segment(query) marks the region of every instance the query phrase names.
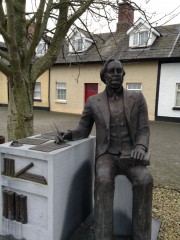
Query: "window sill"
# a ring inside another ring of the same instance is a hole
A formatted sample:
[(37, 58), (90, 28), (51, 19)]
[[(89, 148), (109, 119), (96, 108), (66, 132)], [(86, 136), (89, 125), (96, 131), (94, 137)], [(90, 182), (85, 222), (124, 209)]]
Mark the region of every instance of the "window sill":
[(42, 102), (42, 99), (33, 99), (34, 102)]
[(126, 89), (129, 91), (142, 91), (142, 89)]
[(67, 100), (57, 100), (56, 103), (66, 104), (67, 102)]
[(174, 107), (171, 109), (176, 110), (180, 110), (180, 107)]

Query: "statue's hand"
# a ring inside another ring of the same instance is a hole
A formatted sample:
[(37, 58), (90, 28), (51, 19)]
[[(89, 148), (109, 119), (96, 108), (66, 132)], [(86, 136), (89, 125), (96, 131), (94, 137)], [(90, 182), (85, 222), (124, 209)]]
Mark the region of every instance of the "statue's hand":
[(62, 143), (64, 140), (63, 138), (64, 132), (58, 132), (56, 136), (55, 137), (55, 143), (58, 144)]
[(145, 147), (141, 145), (136, 145), (135, 149), (133, 150), (132, 150), (131, 154), (131, 158), (138, 160), (143, 160), (145, 155)]
[(72, 132), (69, 130), (63, 134), (63, 140), (72, 140)]
[(69, 129), (67, 132), (58, 132), (55, 138), (55, 143), (58, 144), (62, 143), (64, 140), (72, 140), (72, 133)]

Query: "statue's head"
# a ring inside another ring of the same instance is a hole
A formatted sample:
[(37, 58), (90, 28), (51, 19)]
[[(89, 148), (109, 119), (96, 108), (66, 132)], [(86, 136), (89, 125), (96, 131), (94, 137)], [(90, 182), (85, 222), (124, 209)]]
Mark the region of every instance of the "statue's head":
[(122, 65), (120, 61), (112, 59), (106, 61), (102, 68), (100, 72), (100, 77), (103, 82), (108, 86), (113, 89), (118, 89), (122, 88), (123, 81), (125, 73), (125, 72)]

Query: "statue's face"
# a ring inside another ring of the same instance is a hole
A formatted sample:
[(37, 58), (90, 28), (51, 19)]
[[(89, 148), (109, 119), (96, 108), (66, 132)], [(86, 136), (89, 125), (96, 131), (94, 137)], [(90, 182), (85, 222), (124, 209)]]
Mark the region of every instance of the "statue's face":
[(121, 63), (118, 61), (114, 61), (110, 62), (107, 66), (107, 68), (105, 76), (106, 85), (110, 87), (111, 89), (115, 89), (116, 90), (121, 88), (123, 83), (123, 79), (124, 73)]

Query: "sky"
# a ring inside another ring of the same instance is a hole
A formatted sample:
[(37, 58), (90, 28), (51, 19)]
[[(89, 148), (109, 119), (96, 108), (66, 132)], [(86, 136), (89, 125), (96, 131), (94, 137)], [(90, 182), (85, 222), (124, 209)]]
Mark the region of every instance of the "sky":
[[(132, 0), (130, 1), (135, 3), (145, 12), (150, 24), (154, 27), (161, 25), (180, 24), (180, 0)], [(111, 28), (112, 32), (116, 31), (117, 22), (118, 18), (117, 14), (113, 11), (109, 10), (110, 14), (111, 17), (116, 20), (112, 21), (108, 26), (107, 21), (106, 21), (102, 19), (100, 20), (96, 23), (89, 20), (88, 24), (88, 28), (90, 32), (96, 33), (105, 32), (109, 32)], [(145, 18), (141, 15), (139, 11), (135, 11), (134, 13), (135, 17), (134, 16), (134, 21), (137, 21), (139, 17)], [(77, 25), (83, 28), (83, 27), (79, 22)], [(123, 0), (119, 0), (120, 3)], [(85, 14), (85, 18), (86, 20), (86, 16)]]
[[(180, 24), (180, 0), (130, 0), (135, 3), (145, 12), (148, 18), (153, 27), (161, 25)], [(110, 27), (112, 31), (116, 31), (117, 18), (118, 17), (114, 15), (114, 16), (116, 20), (112, 23), (111, 22)], [(134, 21), (137, 21), (139, 17), (143, 17), (140, 13), (139, 11), (135, 11), (135, 16)], [(109, 30), (107, 23), (106, 23), (101, 30), (101, 32), (108, 32)], [(98, 30), (98, 27), (96, 31), (94, 32), (98, 32), (100, 28)], [(122, 3), (122, 0), (118, 1)]]
[[(153, 14), (151, 21), (153, 22), (157, 20), (158, 20), (157, 25), (161, 25), (166, 24), (166, 25), (180, 23), (180, 0), (134, 0), (135, 4), (136, 3), (149, 14), (150, 12), (150, 15)], [(136, 13), (136, 17), (137, 16), (140, 14)], [(162, 20), (159, 19), (163, 18), (162, 19)]]
[[(143, 10), (145, 11), (147, 15), (150, 19), (150, 23), (154, 26), (175, 24), (179, 23), (180, 25), (180, 0), (131, 0), (133, 1)], [(109, 32), (109, 27), (107, 26), (107, 22), (102, 26), (97, 26), (97, 27), (93, 25), (93, 28), (90, 28), (89, 30), (96, 33), (101, 32)], [(116, 20), (111, 24), (111, 30), (114, 31), (116, 30), (117, 18), (117, 16), (113, 16)], [(135, 11), (135, 21), (140, 17), (142, 17), (139, 12)], [(27, 3), (32, 4), (32, 2), (27, 0)], [(1, 37), (0, 36), (0, 41), (2, 41)], [(122, 3), (122, 0), (118, 1)]]

